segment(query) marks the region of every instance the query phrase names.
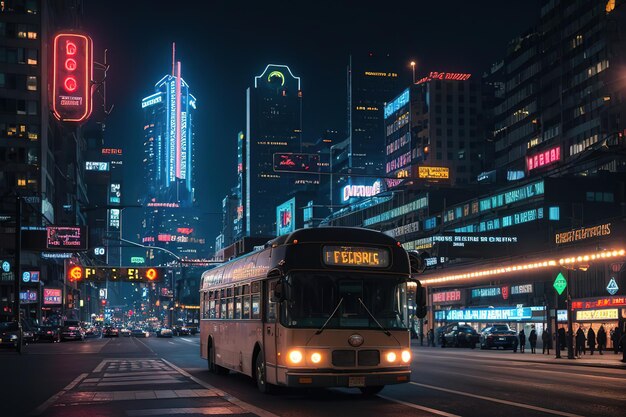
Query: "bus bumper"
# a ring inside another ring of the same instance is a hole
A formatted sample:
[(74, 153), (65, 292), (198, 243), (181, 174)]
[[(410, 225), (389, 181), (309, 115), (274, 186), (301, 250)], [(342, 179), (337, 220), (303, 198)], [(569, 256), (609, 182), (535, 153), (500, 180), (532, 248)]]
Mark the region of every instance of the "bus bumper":
[(361, 387), (390, 385), (410, 382), (411, 370), (402, 370), (400, 371), (390, 371), (371, 373), (351, 373), (347, 374), (343, 373), (295, 372), (287, 372), (286, 377), (286, 386), (293, 387)]

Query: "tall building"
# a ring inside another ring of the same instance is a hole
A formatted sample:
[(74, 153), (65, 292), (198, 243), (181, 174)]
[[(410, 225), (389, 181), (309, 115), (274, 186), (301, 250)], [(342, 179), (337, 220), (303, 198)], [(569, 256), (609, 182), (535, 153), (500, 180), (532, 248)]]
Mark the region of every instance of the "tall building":
[(235, 188), (235, 194), (237, 199), (236, 215), (233, 226), (233, 239), (236, 240), (241, 239), (245, 234), (245, 202), (246, 180), (244, 169), (246, 165), (246, 147), (245, 149), (246, 142), (244, 132), (239, 132), (237, 135), (237, 184)]
[(385, 103), (398, 94), (402, 88), (408, 83), (398, 71), (392, 59), (387, 55), (379, 55), (371, 53), (365, 55), (350, 55), (347, 71), (347, 111), (349, 151), (349, 166), (352, 173), (378, 176), (384, 174), (384, 155), (383, 151), (385, 147), (384, 124), (384, 115), (383, 111)]
[(295, 77), (288, 66), (269, 64), (254, 80), (254, 85), (247, 89), (247, 122), (245, 138), (245, 200), (243, 209), (246, 221), (245, 232), (246, 236), (274, 236), (276, 228), (275, 209), (287, 199), (287, 193), (296, 187), (297, 175), (274, 171), (274, 154), (301, 152), (302, 114), (302, 95), (300, 77)]
[(182, 77), (182, 66), (180, 61), (176, 61), (173, 48), (173, 57), (171, 73), (166, 75), (155, 84), (154, 93), (142, 99), (141, 105), (144, 111), (144, 187), (143, 203), (146, 208), (143, 224), (142, 244), (160, 247), (167, 251), (150, 250), (147, 255), (148, 262), (154, 265), (173, 261), (167, 250), (182, 258), (197, 259), (206, 257), (207, 253), (206, 241), (202, 235), (199, 209), (195, 207), (194, 148), (194, 116), (196, 108), (196, 98), (191, 94), (189, 86)]
[(461, 185), (475, 182), (477, 177), (485, 168), (485, 158), (488, 146), (484, 135), (481, 79), (472, 78), (468, 73), (430, 72), (428, 76), (422, 78), (387, 103), (384, 109), (386, 144), (384, 154), (386, 158), (385, 169), (385, 176), (399, 178), (395, 180), (387, 177), (387, 186), (396, 186), (405, 178), (418, 178), (417, 182), (440, 182), (451, 185)]

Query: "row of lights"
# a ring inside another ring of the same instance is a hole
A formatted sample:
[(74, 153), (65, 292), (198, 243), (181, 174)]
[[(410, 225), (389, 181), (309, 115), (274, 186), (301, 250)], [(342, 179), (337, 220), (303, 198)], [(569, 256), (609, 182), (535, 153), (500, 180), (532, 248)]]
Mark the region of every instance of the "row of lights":
[(419, 281), (424, 285), (435, 284), (459, 280), (463, 280), (503, 274), (512, 272), (516, 272), (543, 268), (554, 267), (558, 265), (567, 265), (579, 262), (587, 262), (591, 261), (617, 257), (626, 255), (626, 251), (623, 249), (620, 250), (606, 251), (583, 255), (563, 258), (558, 261), (552, 260), (546, 260), (539, 262), (530, 263), (491, 269), (467, 273), (450, 275), (437, 278), (424, 279)]

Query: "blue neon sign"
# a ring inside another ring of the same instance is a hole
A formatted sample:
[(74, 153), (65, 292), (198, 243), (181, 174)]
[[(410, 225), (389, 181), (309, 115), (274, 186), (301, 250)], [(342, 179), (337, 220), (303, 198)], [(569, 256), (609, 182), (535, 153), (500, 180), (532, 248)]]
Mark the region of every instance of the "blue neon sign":
[(384, 112), (384, 118), (386, 119), (401, 108), (406, 105), (409, 101), (410, 94), (408, 89), (406, 89), (397, 97), (389, 103), (385, 105)]
[(473, 309), (455, 310), (435, 311), (435, 319), (443, 321), (463, 321), (467, 322), (476, 321), (513, 321), (530, 320), (533, 316), (533, 310), (543, 310), (543, 307), (523, 307), (519, 308), (493, 308)]

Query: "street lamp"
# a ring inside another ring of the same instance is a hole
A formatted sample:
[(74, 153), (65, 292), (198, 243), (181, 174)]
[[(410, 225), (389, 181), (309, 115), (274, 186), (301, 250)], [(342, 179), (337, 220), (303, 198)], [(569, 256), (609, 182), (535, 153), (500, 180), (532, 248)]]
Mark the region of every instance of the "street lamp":
[(411, 60), (410, 65), (412, 69), (412, 79), (414, 85), (416, 81), (415, 76), (415, 72), (416, 62)]

